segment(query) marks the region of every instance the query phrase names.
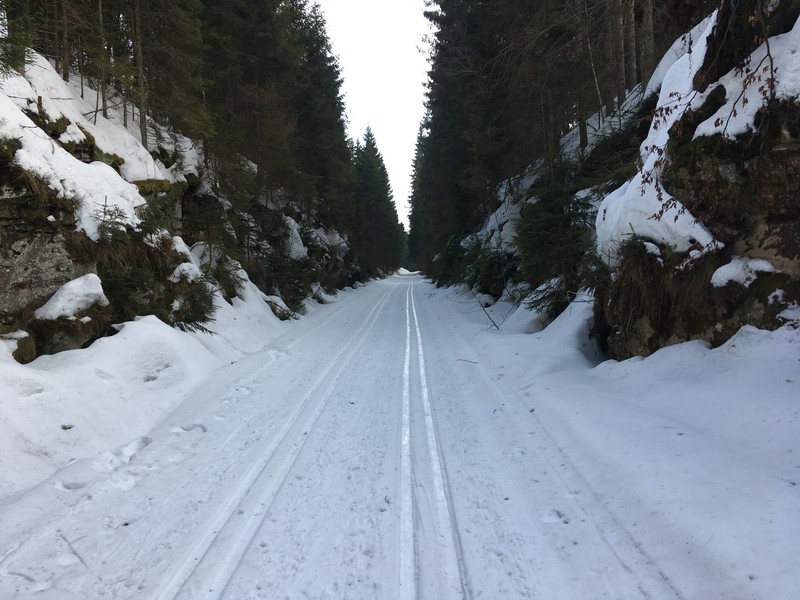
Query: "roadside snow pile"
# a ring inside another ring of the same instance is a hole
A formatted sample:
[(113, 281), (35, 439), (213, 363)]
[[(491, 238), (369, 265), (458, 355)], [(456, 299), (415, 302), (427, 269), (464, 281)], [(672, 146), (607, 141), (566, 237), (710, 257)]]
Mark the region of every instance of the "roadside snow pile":
[[(146, 434), (187, 397), (193, 388), (208, 378), (215, 369), (261, 349), (287, 328), (270, 310), (267, 298), (249, 279), (241, 283), (240, 296), (227, 303), (218, 292), (214, 294), (215, 316), (210, 327), (215, 333), (187, 333), (170, 327), (151, 315), (117, 326), (120, 333), (97, 341), (87, 348), (43, 356), (24, 366), (11, 356), (22, 336), (11, 334), (0, 339), (0, 474), (0, 499), (35, 484), (76, 459), (93, 456)], [(69, 316), (89, 304), (103, 301), (102, 288), (96, 275), (87, 275), (64, 286), (37, 314), (41, 319)], [(199, 272), (199, 262), (190, 251), (186, 271)]]
[(94, 305), (107, 306), (109, 302), (104, 293), (100, 279), (96, 274), (88, 274), (64, 284), (44, 305), (35, 311), (34, 316), (41, 320), (55, 320), (61, 317), (73, 318), (77, 313)]
[(0, 345), (0, 379), (3, 383), (0, 407), (0, 497), (35, 484), (75, 459), (98, 454), (146, 433), (199, 382), (224, 362), (204, 347), (197, 338), (173, 329), (154, 317), (144, 317), (136, 321), (123, 324), (116, 335), (98, 340), (88, 348), (41, 357), (27, 365), (19, 365), (11, 356), (12, 345), (8, 342)]
[(676, 586), (676, 596), (691, 598), (794, 598), (797, 588), (797, 571), (793, 566), (800, 538), (798, 486), (800, 482), (800, 328), (788, 325), (769, 332), (746, 326), (718, 349), (698, 340), (669, 346), (646, 358), (599, 362), (588, 341), (592, 306), (581, 297), (544, 330), (528, 335), (518, 333), (531, 327), (536, 316), (522, 307), (511, 314), (501, 301), (487, 312), (501, 325), (499, 333), (491, 327), (482, 311), (475, 310), (453, 289), (432, 291), (433, 301), (446, 302), (449, 310), (463, 313), (466, 323), (457, 331), (479, 348), (481, 367), (494, 374), (510, 400), (501, 410), (517, 410), (526, 433), (540, 423), (549, 434), (543, 442), (556, 458), (553, 466), (571, 464), (614, 516), (604, 531), (633, 537)]

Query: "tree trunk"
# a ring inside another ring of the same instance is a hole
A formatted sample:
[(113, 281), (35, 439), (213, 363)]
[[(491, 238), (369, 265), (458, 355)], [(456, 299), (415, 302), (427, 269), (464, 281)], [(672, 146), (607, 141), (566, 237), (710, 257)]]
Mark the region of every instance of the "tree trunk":
[(758, 46), (757, 37), (756, 21), (750, 19), (756, 15), (756, 11), (762, 0), (723, 0), (717, 16), (717, 20), (713, 32), (708, 38), (707, 49), (702, 68), (696, 73), (693, 83), (696, 89), (702, 92), (712, 83), (739, 64)]
[(653, 24), (653, 0), (638, 0), (642, 16), (642, 20), (637, 34), (640, 76), (642, 83), (646, 85), (654, 71), (655, 67), (655, 44)]
[(82, 40), (79, 39), (77, 51), (78, 57), (77, 63), (79, 75), (80, 83), (80, 96), (83, 100), (85, 96), (84, 83), (84, 58), (85, 54), (83, 50), (82, 44)]
[(579, 133), (580, 154), (583, 156), (588, 146), (588, 131), (586, 121), (584, 117), (580, 116), (578, 121)]
[(100, 56), (101, 54), (99, 74), (100, 86), (99, 94), (102, 107), (102, 114), (104, 118), (108, 118), (107, 105), (107, 74), (105, 69), (106, 51), (105, 29), (103, 17), (103, 7), (102, 0), (97, 0), (97, 10), (100, 38)]
[(25, 73), (26, 51), (31, 36), (30, 11), (29, 0), (25, 0), (17, 3), (5, 3), (10, 5), (6, 7), (6, 23), (8, 31), (6, 38), (8, 49), (7, 57), (8, 61), (8, 66), (23, 74)]
[(141, 140), (144, 147), (147, 148), (147, 132), (146, 109), (147, 94), (146, 90), (144, 65), (143, 46), (142, 40), (143, 36), (143, 23), (141, 11), (141, 0), (133, 0), (134, 16), (134, 25), (133, 29), (134, 33), (134, 50), (137, 72), (137, 92), (139, 104), (139, 124)]
[(609, 4), (611, 29), (609, 39), (609, 63), (613, 68), (612, 78), (618, 107), (625, 96), (625, 49), (624, 38), (625, 34), (624, 19), (624, 6), (627, 0), (614, 0)]
[(623, 6), (624, 28), (624, 43), (625, 83), (626, 89), (631, 90), (638, 82), (636, 58), (637, 54), (636, 49), (636, 34), (634, 10), (634, 0), (624, 0)]
[(64, 81), (69, 81), (70, 59), (69, 36), (69, 16), (67, 0), (61, 0), (61, 15), (62, 25), (61, 48), (62, 59), (61, 60), (61, 75)]
[[(581, 0), (578, 18), (580, 23), (578, 30), (579, 40), (579, 44), (585, 45), (589, 64), (591, 69), (593, 81), (597, 99), (597, 111), (602, 117), (604, 112), (603, 108), (606, 104), (601, 87), (596, 62), (595, 52), (590, 29), (591, 25), (591, 21), (586, 0)], [(594, 111), (589, 111), (590, 114)]]

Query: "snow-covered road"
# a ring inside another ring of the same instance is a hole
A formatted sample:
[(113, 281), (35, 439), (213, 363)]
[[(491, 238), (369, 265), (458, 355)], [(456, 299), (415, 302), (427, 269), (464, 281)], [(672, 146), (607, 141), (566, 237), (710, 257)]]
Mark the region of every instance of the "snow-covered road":
[[(101, 457), (76, 461), (42, 484), (0, 504), (0, 598), (85, 599), (272, 598), (486, 598), (597, 599), (790, 598), (780, 594), (798, 580), (786, 555), (773, 571), (771, 584), (747, 590), (758, 578), (726, 555), (708, 557), (715, 542), (684, 526), (705, 509), (686, 507), (688, 517), (676, 517), (660, 504), (697, 496), (697, 485), (679, 494), (663, 487), (704, 472), (668, 455), (651, 466), (655, 473), (681, 470), (659, 486), (634, 482), (620, 490), (618, 481), (643, 461), (627, 455), (639, 441), (653, 439), (653, 445), (691, 443), (691, 431), (661, 440), (660, 424), (671, 419), (659, 414), (628, 439), (601, 444), (604, 436), (627, 435), (627, 424), (651, 410), (645, 403), (598, 425), (601, 430), (576, 441), (591, 403), (545, 408), (544, 388), (526, 385), (518, 372), (506, 378), (503, 363), (519, 371), (525, 361), (510, 335), (506, 360), (472, 332), (474, 306), (466, 308), (415, 276), (395, 276), (345, 295), (335, 303), (297, 323), (263, 349), (213, 373), (153, 432)], [(781, 539), (756, 534), (743, 542), (759, 553), (771, 543), (783, 554), (798, 548), (798, 487), (770, 479)], [(760, 507), (756, 501), (737, 503), (740, 514), (707, 516), (721, 520), (710, 533), (737, 525)], [(711, 456), (722, 469), (729, 465), (699, 439), (693, 449), (697, 462)], [(543, 383), (556, 381), (548, 372), (546, 351), (539, 357)]]

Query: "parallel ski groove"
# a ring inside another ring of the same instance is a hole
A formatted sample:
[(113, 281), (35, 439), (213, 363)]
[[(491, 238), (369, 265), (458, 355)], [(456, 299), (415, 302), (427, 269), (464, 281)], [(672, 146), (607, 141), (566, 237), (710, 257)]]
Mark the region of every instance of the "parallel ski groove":
[(420, 385), (425, 419), (425, 424), (435, 490), (438, 522), (444, 547), (442, 551), (450, 555), (443, 558), (454, 561), (458, 569), (458, 581), (447, 582), (461, 590), (461, 597), (467, 600), (472, 598), (467, 576), (463, 548), (453, 506), (452, 495), (448, 481), (430, 398), (421, 333), (413, 293), (412, 291), (410, 298), (416, 336)]
[(411, 435), (410, 412), (410, 379), (411, 343), (410, 310), (411, 284), (407, 288), (405, 309), (406, 317), (406, 330), (405, 353), (403, 374), (401, 448), (400, 494), (399, 555), (398, 583), (399, 587), (397, 597), (401, 600), (413, 599), (417, 597), (416, 580), (416, 564), (414, 550), (413, 492), (411, 476)]
[[(362, 345), (377, 320), (378, 315), (390, 296), (401, 284), (396, 284), (387, 291), (375, 305), (359, 329), (320, 375), (276, 436), (270, 440), (262, 455), (262, 460), (255, 463), (247, 472), (240, 484), (224, 503), (216, 519), (205, 527), (203, 534), (185, 555), (171, 575), (167, 575), (161, 587), (153, 596), (159, 600), (173, 600), (179, 596), (193, 576), (197, 569), (237, 510), (248, 498), (251, 491), (280, 449), (288, 444), (291, 448), (279, 472), (280, 478), (268, 487), (267, 492), (271, 495), (270, 502), (283, 483), (290, 468), (308, 436), (302, 434), (296, 439), (288, 439), (289, 435), (304, 414), (314, 395), (318, 392), (345, 354), (350, 354), (343, 362), (343, 367), (349, 363), (358, 348)], [(223, 592), (267, 512), (266, 504), (261, 518), (246, 541), (240, 536), (240, 542), (228, 555), (224, 569), (219, 569), (214, 580), (215, 587), (225, 578), (223, 589), (208, 588), (205, 598), (219, 598)], [(308, 425), (313, 426), (331, 394), (327, 390), (307, 421)], [(234, 556), (236, 564), (230, 569)]]

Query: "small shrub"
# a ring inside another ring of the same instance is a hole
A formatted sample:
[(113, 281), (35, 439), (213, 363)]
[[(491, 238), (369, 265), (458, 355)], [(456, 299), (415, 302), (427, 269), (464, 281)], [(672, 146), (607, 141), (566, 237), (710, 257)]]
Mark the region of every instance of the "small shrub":
[(102, 207), (94, 211), (94, 216), (98, 223), (97, 231), (101, 243), (110, 244), (127, 238), (127, 231), (128, 221), (126, 213), (117, 205), (108, 206), (107, 201)]
[(0, 166), (5, 166), (10, 165), (13, 161), (17, 150), (22, 148), (21, 140), (17, 138), (0, 138)]
[(214, 321), (213, 315), (215, 310), (214, 303), (214, 288), (206, 278), (202, 277), (191, 279), (184, 275), (176, 283), (168, 282), (166, 299), (173, 308), (167, 319), (168, 323), (184, 331), (196, 331), (209, 332), (206, 325)]

